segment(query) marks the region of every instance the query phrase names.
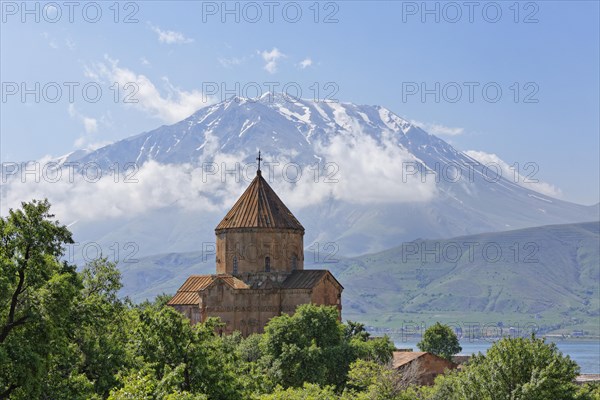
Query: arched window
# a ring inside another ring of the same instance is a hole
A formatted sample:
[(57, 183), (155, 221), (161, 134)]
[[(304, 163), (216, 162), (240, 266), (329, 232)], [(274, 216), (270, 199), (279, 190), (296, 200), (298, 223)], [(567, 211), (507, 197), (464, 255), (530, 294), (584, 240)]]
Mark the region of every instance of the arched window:
[(270, 257), (266, 256), (268, 257), (265, 257), (265, 272), (270, 272), (271, 267), (270, 262)]
[(233, 259), (233, 274), (237, 274), (238, 272), (238, 260), (237, 256), (234, 256)]
[(296, 255), (295, 254), (292, 256), (291, 265), (292, 270), (296, 270), (297, 268), (297, 263), (298, 259)]

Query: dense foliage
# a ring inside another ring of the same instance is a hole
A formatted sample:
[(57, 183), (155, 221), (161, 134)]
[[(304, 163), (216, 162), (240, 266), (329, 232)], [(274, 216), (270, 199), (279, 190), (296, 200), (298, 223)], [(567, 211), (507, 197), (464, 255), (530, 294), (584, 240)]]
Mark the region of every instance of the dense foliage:
[(421, 351), (429, 352), (435, 354), (448, 360), (451, 360), (452, 356), (459, 353), (462, 349), (459, 343), (458, 337), (456, 335), (449, 326), (437, 322), (425, 330), (422, 339), (417, 345)]
[(460, 373), (452, 373), (438, 379), (436, 383), (439, 388), (436, 399), (486, 400), (503, 399), (529, 399), (533, 400), (554, 399), (575, 399), (576, 388), (573, 381), (579, 371), (578, 365), (567, 356), (563, 356), (554, 343), (547, 343), (542, 339), (533, 337), (529, 339), (523, 338), (505, 338), (495, 342), (485, 355), (480, 354), (472, 357), (466, 370)]
[(263, 399), (368, 400), (450, 399), (600, 399), (598, 386), (575, 387), (571, 382), (577, 371), (576, 364), (540, 339), (505, 339), (494, 345), (485, 356), (476, 356), (465, 370), (439, 378), (433, 388), (413, 387), (409, 372), (399, 373), (390, 367), (393, 345), (388, 338), (370, 338), (363, 325), (355, 322), (341, 323), (335, 308), (302, 305), (295, 314), (272, 318), (263, 333), (243, 338), (238, 333), (222, 337), (216, 334), (222, 323), (216, 318), (193, 326), (179, 313), (165, 304), (169, 296), (159, 296), (155, 301), (136, 305), (117, 296), (121, 286), (119, 270), (104, 257), (87, 264), (81, 271), (61, 260), (64, 246), (72, 241), (70, 231), (53, 220), (47, 201), (33, 201), (0, 220), (0, 399), (124, 399), (207, 400)]

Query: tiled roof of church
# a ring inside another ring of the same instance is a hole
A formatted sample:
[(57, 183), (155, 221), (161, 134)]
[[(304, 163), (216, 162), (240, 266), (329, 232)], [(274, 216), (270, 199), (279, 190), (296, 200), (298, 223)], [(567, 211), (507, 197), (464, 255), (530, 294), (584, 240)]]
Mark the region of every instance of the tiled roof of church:
[(198, 292), (206, 288), (216, 280), (220, 280), (234, 289), (245, 289), (249, 286), (239, 279), (231, 275), (222, 274), (224, 275), (193, 275), (189, 277), (179, 289), (175, 295), (167, 304), (170, 305), (186, 305), (199, 304), (199, 297)]
[(394, 368), (398, 368), (415, 360), (416, 359), (421, 357), (427, 354), (427, 352), (399, 351), (393, 351), (393, 359), (392, 363)]
[(278, 228), (298, 230), (304, 231), (304, 228), (273, 190), (262, 176), (261, 171), (258, 170), (257, 175), (231, 209), (217, 226), (215, 230), (238, 228)]
[(246, 283), (239, 279), (231, 275), (218, 275), (214, 278), (221, 280), (230, 286), (235, 289), (246, 289), (250, 287), (246, 284)]
[(311, 289), (326, 275), (330, 275), (333, 281), (343, 288), (331, 273), (327, 270), (295, 270), (286, 278), (281, 287), (285, 289)]
[(186, 292), (178, 291), (169, 301), (166, 305), (199, 305), (199, 297), (198, 292)]
[(396, 369), (404, 366), (422, 357), (433, 358), (443, 362), (450, 368), (455, 368), (457, 365), (453, 362), (442, 358), (434, 354), (427, 352), (400, 351), (399, 351), (393, 351), (392, 367)]
[(192, 275), (188, 277), (188, 278), (180, 288), (178, 291), (188, 292), (189, 291), (198, 291), (205, 288), (211, 283), (212, 283), (214, 279), (212, 275)]

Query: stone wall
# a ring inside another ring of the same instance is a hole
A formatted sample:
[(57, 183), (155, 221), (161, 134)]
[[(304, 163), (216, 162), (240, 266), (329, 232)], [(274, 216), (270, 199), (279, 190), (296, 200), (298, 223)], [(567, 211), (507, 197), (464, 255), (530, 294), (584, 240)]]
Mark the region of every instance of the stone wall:
[[(292, 315), (299, 305), (310, 303), (337, 306), (341, 314), (341, 290), (331, 281), (325, 280), (317, 285), (314, 289), (235, 289), (219, 280), (216, 285), (212, 286), (201, 292), (201, 316), (199, 320), (204, 321), (209, 317), (218, 317), (226, 324), (222, 333), (229, 334), (237, 330), (241, 332), (244, 337), (254, 333), (262, 333), (266, 324), (270, 319), (283, 313)], [(190, 311), (180, 311), (185, 313)]]
[(341, 320), (342, 305), (341, 301), (341, 297), (342, 289), (333, 280), (329, 275), (324, 280), (320, 282), (313, 288), (310, 300), (311, 303), (320, 305), (335, 306), (338, 308), (339, 318)]
[(435, 379), (438, 375), (442, 374), (447, 370), (458, 368), (457, 365), (447, 360), (432, 354), (428, 353), (397, 369), (398, 371), (413, 375), (412, 377), (406, 377), (414, 379), (414, 383), (421, 385), (426, 385), (430, 386), (433, 385)]
[(238, 329), (245, 337), (252, 333), (262, 333), (265, 325), (271, 318), (280, 314), (280, 295), (279, 290), (275, 289), (267, 290), (240, 289), (236, 290), (223, 283), (219, 283), (202, 292), (202, 302), (206, 305), (202, 307), (202, 321), (209, 317), (220, 317), (222, 321), (226, 325), (223, 333), (229, 334)]
[(197, 305), (173, 305), (174, 309), (181, 313), (190, 320), (191, 324), (195, 324), (201, 322), (202, 318), (201, 317), (200, 307)]
[(282, 294), (281, 299), (282, 299), (281, 308), (282, 313), (286, 313), (290, 315), (294, 314), (297, 307), (302, 304), (306, 304), (311, 302), (311, 289), (286, 289), (282, 290)]
[[(232, 274), (236, 275), (249, 272), (265, 272), (265, 258), (270, 257), (270, 271), (292, 272), (293, 266), (293, 257), (296, 256), (296, 269), (302, 270), (304, 265), (303, 244), (303, 232), (295, 230), (275, 229), (259, 229), (242, 228), (224, 230), (217, 233), (216, 238), (216, 268), (217, 274)], [(234, 271), (234, 257), (237, 257), (237, 271)]]

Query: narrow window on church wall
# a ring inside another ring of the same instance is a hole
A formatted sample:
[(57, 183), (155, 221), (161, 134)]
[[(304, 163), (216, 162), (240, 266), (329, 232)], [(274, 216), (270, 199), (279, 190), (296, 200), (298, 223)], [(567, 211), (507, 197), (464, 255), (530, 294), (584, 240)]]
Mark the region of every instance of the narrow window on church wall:
[(238, 272), (238, 260), (237, 256), (234, 256), (233, 259), (233, 274), (237, 274)]
[(265, 272), (270, 272), (270, 257), (266, 256), (268, 257), (265, 257)]

